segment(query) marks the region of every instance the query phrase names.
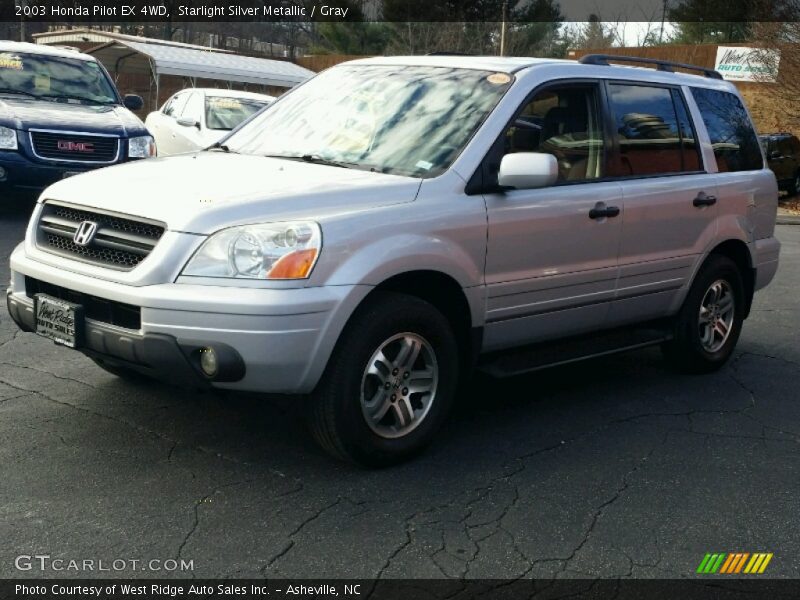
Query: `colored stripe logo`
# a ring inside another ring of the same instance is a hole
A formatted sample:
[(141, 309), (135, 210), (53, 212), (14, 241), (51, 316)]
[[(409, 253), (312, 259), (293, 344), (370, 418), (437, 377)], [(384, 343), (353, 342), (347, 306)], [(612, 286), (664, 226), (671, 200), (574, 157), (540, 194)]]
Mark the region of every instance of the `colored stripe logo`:
[(773, 557), (773, 553), (748, 553), (707, 553), (697, 568), (696, 573), (701, 574), (763, 574)]

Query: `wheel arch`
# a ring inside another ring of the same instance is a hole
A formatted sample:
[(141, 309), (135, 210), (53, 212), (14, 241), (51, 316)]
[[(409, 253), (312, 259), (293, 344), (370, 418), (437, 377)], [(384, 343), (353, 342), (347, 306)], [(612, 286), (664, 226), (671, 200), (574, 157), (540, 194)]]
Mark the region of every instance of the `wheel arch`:
[(441, 271), (427, 269), (405, 271), (388, 277), (373, 288), (355, 309), (354, 316), (366, 304), (373, 301), (379, 292), (392, 292), (406, 294), (419, 298), (431, 304), (439, 310), (449, 322), (456, 337), (462, 364), (468, 367), (474, 364), (481, 347), (483, 330), (482, 326), (473, 316), (473, 306), (468, 293), (453, 277)]
[(745, 318), (749, 315), (754, 294), (755, 284), (755, 270), (750, 249), (746, 243), (739, 239), (728, 239), (714, 246), (708, 254), (703, 262), (707, 261), (710, 256), (715, 255), (720, 255), (725, 256), (732, 260), (737, 266), (741, 272), (745, 290)]

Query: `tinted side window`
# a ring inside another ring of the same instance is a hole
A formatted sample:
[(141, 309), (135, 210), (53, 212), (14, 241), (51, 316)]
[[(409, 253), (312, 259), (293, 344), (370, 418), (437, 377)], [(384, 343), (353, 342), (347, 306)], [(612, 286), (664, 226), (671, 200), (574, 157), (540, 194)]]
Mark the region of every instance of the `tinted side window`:
[(637, 176), (676, 173), (684, 170), (682, 151), (681, 130), (674, 104), (671, 90), (667, 88), (638, 85), (612, 84), (608, 86), (615, 130), (618, 142), (618, 150), (612, 160), (610, 176)]
[(518, 152), (530, 152), (549, 153), (556, 157), (559, 171), (558, 182), (569, 182), (596, 179), (603, 176), (604, 145), (599, 117), (597, 89), (595, 85), (579, 85), (552, 87), (538, 93), (533, 99), (526, 103), (512, 125), (508, 128), (503, 139), (503, 155)]
[(763, 161), (757, 137), (749, 118), (740, 100), (736, 95), (726, 92), (701, 88), (693, 88), (692, 93), (699, 108), (713, 147), (719, 171), (724, 172), (754, 170), (763, 168)]

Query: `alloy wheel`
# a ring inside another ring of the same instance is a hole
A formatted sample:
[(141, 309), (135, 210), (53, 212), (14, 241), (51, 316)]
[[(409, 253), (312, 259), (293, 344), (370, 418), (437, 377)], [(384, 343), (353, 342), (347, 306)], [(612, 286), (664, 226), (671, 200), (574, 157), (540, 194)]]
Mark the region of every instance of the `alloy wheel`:
[(701, 346), (709, 353), (715, 353), (722, 348), (730, 336), (733, 327), (735, 314), (735, 304), (733, 291), (729, 283), (722, 279), (713, 282), (706, 292), (701, 303), (698, 322)]
[(390, 439), (403, 437), (418, 427), (428, 414), (436, 396), (439, 372), (435, 353), (428, 341), (416, 333), (404, 332), (393, 336), (384, 341), (372, 355), (362, 376), (361, 389), (361, 402), (362, 412), (370, 429), (381, 437)]

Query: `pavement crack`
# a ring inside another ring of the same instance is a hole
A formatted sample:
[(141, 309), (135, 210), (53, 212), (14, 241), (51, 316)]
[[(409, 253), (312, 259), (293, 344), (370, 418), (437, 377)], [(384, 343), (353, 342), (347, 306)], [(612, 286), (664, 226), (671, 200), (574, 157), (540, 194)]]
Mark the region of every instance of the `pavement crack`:
[[(332, 509), (345, 501), (358, 506), (365, 504), (365, 502), (354, 502), (340, 496), (336, 500), (324, 506), (302, 521), (287, 535), (288, 541), (284, 548), (276, 554), (272, 556), (260, 570), (263, 577), (267, 578), (266, 571), (278, 561), (289, 553), (295, 545), (295, 537), (306, 527), (313, 522), (322, 517), (325, 512)], [(294, 493), (299, 490), (293, 490), (289, 493)]]
[(15, 341), (18, 337), (21, 332), (22, 334), (22, 330), (18, 329), (15, 329), (11, 337), (0, 344), (0, 349), (1, 349)]
[[(212, 497), (223, 490), (228, 488), (246, 484), (252, 482), (252, 478), (238, 481), (225, 484), (213, 489), (210, 493), (194, 503), (193, 510), (193, 521), (189, 530), (178, 547), (175, 560), (180, 561), (183, 556), (184, 549), (199, 528), (200, 522), (200, 508), (202, 505), (210, 502)], [(190, 576), (194, 579), (196, 574), (192, 571)]]
[(55, 374), (50, 371), (26, 365), (20, 365), (15, 363), (5, 362), (0, 362), (0, 365), (3, 365), (25, 370), (29, 370), (46, 375), (50, 376), (58, 380), (74, 382), (91, 388), (96, 389), (96, 386), (81, 380), (70, 377), (63, 376)]

